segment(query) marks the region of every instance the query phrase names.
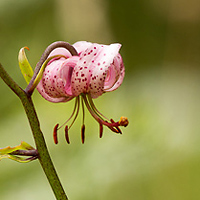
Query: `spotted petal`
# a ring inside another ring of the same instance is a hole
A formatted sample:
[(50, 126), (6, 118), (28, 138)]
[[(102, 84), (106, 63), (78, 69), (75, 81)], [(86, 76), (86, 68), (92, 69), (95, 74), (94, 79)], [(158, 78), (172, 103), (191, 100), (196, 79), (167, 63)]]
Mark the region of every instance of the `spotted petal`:
[(73, 45), (79, 54), (83, 51), (84, 51), (92, 45), (92, 43), (91, 42), (83, 41), (79, 41), (73, 44)]
[(71, 75), (78, 58), (77, 56), (74, 56), (67, 59), (61, 58), (57, 59), (59, 60), (54, 59), (50, 61), (45, 70), (43, 74), (43, 78), (42, 79), (38, 85), (37, 88), (41, 95), (47, 100), (53, 102), (66, 102), (70, 100), (74, 97), (71, 92)]
[(108, 92), (111, 91), (115, 90), (122, 84), (125, 73), (125, 68), (123, 63), (122, 58), (120, 54), (118, 54), (114, 59), (114, 61), (112, 65), (111, 65), (107, 74), (107, 76), (104, 85), (104, 91)]
[(90, 93), (90, 94), (92, 98), (96, 98), (104, 93), (104, 83), (106, 79), (107, 73), (109, 68), (114, 61), (114, 59), (118, 54), (118, 52), (121, 46), (120, 44), (102, 45), (101, 45), (94, 43), (89, 46), (86, 50), (81, 52), (80, 57), (74, 69), (72, 76), (72, 93), (76, 96), (82, 93)]

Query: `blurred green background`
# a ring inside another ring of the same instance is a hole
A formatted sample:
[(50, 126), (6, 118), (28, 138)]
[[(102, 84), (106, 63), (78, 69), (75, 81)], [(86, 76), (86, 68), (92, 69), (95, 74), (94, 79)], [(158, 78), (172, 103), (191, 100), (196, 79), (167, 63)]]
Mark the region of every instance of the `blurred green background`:
[[(199, 92), (200, 86), (199, 74), (200, 56), (200, 2), (196, 0), (137, 0), (133, 1), (129, 0), (70, 0), (0, 0), (0, 61), (15, 81), (25, 88), (26, 84), (19, 70), (17, 57), (19, 49), (24, 46), (28, 46), (31, 50), (27, 54), (31, 64), (35, 66), (45, 48), (52, 42), (60, 40), (67, 41), (71, 43), (82, 40), (107, 44), (118, 42), (124, 45), (120, 52), (123, 56), (126, 69), (126, 76), (123, 84), (117, 91), (104, 95), (95, 101), (98, 108), (107, 116), (116, 120), (123, 115), (128, 117), (130, 122), (129, 127), (123, 128), (123, 135), (117, 135), (105, 128), (103, 139), (98, 138), (98, 125), (90, 115), (86, 115), (86, 143), (81, 145), (80, 132), (81, 117), (70, 130), (71, 145), (67, 145), (64, 139), (64, 130), (59, 130), (59, 145), (54, 145), (52, 137), (52, 130), (56, 123), (63, 123), (69, 116), (72, 110), (73, 102), (55, 105), (42, 99), (36, 91), (34, 95), (34, 101), (45, 137), (53, 160), (64, 187), (70, 199), (76, 200), (112, 200), (132, 200), (200, 200), (200, 96)], [(54, 196), (38, 161), (27, 164), (20, 164), (10, 160), (1, 160), (0, 165), (0, 200), (11, 200), (15, 199), (28, 200), (43, 199), (54, 200)], [(25, 141), (34, 146), (32, 135), (20, 101), (2, 81), (0, 81), (0, 147), (15, 146)]]

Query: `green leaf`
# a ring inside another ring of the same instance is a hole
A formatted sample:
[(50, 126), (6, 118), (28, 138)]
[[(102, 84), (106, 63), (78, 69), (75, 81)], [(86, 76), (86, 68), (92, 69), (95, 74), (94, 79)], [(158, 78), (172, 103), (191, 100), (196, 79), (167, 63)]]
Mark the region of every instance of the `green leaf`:
[(32, 146), (25, 142), (21, 142), (21, 144), (17, 146), (13, 147), (7, 146), (9, 147), (1, 148), (0, 149), (0, 161), (4, 158), (8, 158), (14, 160), (18, 162), (24, 163), (32, 161), (34, 159), (36, 159), (34, 157), (24, 158), (14, 155), (10, 154), (13, 152), (17, 150), (34, 150), (34, 148)]
[(22, 141), (20, 145), (14, 147), (10, 147), (10, 146), (4, 148), (0, 148), (0, 155), (3, 154), (7, 154), (17, 150), (34, 150), (34, 148), (30, 145), (27, 143), (23, 141)]
[(18, 156), (12, 155), (6, 154), (8, 155), (0, 155), (0, 162), (2, 158), (8, 158), (15, 161), (22, 163), (27, 163), (35, 159), (33, 157), (29, 158), (23, 158)]
[(25, 51), (24, 49), (28, 49), (29, 51), (29, 48), (28, 47), (24, 47), (20, 49), (18, 57), (19, 65), (21, 72), (25, 79), (27, 83), (27, 85), (30, 81), (33, 75), (33, 70), (26, 56)]

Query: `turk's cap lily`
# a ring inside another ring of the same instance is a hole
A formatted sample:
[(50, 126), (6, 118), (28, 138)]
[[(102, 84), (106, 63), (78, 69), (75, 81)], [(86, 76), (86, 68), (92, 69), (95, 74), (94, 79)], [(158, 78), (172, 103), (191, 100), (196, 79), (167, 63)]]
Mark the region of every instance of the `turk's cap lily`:
[[(102, 95), (103, 93), (115, 90), (122, 84), (125, 72), (125, 70), (122, 58), (119, 52), (121, 45), (117, 43), (109, 45), (104, 45), (82, 41), (81, 41), (74, 44), (73, 46), (79, 54), (76, 56), (72, 56), (68, 50), (64, 48), (55, 48), (49, 55), (50, 60), (47, 64), (42, 76), (42, 78), (37, 87), (40, 94), (47, 100), (54, 103), (61, 102), (66, 102), (76, 97), (75, 105), (72, 114), (65, 124), (74, 117), (74, 119), (70, 126), (65, 126), (66, 139), (69, 143), (68, 135), (68, 131), (75, 120), (79, 111), (80, 98), (81, 96), (83, 111), (83, 123), (81, 131), (82, 133), (82, 142), (84, 142), (84, 134), (85, 130), (84, 119), (84, 103), (91, 114), (100, 125), (100, 137), (102, 136), (103, 128), (103, 124), (116, 133), (122, 133), (118, 126), (127, 126), (128, 122), (127, 118), (123, 117), (117, 122), (108, 119), (99, 112), (95, 106), (92, 100)], [(57, 136), (58, 125), (55, 126), (54, 133), (55, 139)]]
[(76, 49), (80, 56), (71, 56), (67, 50), (63, 48), (58, 48), (52, 51), (49, 57), (57, 55), (61, 55), (66, 56), (52, 59), (47, 65), (43, 75), (42, 79), (38, 85), (37, 89), (43, 97), (49, 101), (54, 102), (62, 102), (71, 100), (72, 98), (81, 94), (82, 93), (89, 93), (92, 98), (97, 98), (105, 92), (112, 91), (118, 88), (121, 84), (123, 80), (125, 71), (122, 59), (120, 54), (118, 53), (121, 46), (120, 44), (102, 45), (94, 43), (84, 42), (78, 42), (73, 45)]

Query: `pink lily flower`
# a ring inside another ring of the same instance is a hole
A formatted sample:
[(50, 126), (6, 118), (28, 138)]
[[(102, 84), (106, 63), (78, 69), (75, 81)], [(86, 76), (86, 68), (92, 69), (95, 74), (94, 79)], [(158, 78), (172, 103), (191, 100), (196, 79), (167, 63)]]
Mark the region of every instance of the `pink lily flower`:
[(109, 92), (117, 89), (122, 84), (125, 72), (125, 70), (121, 55), (119, 54), (120, 44), (102, 45), (99, 44), (81, 41), (76, 43), (73, 45), (80, 56), (73, 56), (64, 48), (57, 48), (52, 51), (49, 56), (58, 56), (49, 61), (46, 67), (42, 78), (37, 87), (40, 94), (47, 100), (54, 103), (61, 102), (66, 102), (76, 97), (75, 104), (72, 114), (66, 122), (62, 126), (56, 125), (54, 129), (54, 140), (57, 144), (57, 130), (64, 126), (66, 124), (74, 117), (73, 122), (65, 127), (66, 139), (69, 144), (69, 140), (68, 131), (78, 116), (80, 104), (80, 97), (82, 102), (83, 116), (83, 124), (81, 129), (82, 143), (84, 143), (85, 134), (84, 115), (84, 103), (87, 108), (96, 121), (100, 124), (100, 137), (102, 137), (103, 129), (103, 124), (116, 133), (121, 133), (119, 126), (128, 126), (128, 119), (124, 116), (117, 122), (108, 119), (99, 112), (94, 104), (92, 99), (96, 98), (106, 92)]

